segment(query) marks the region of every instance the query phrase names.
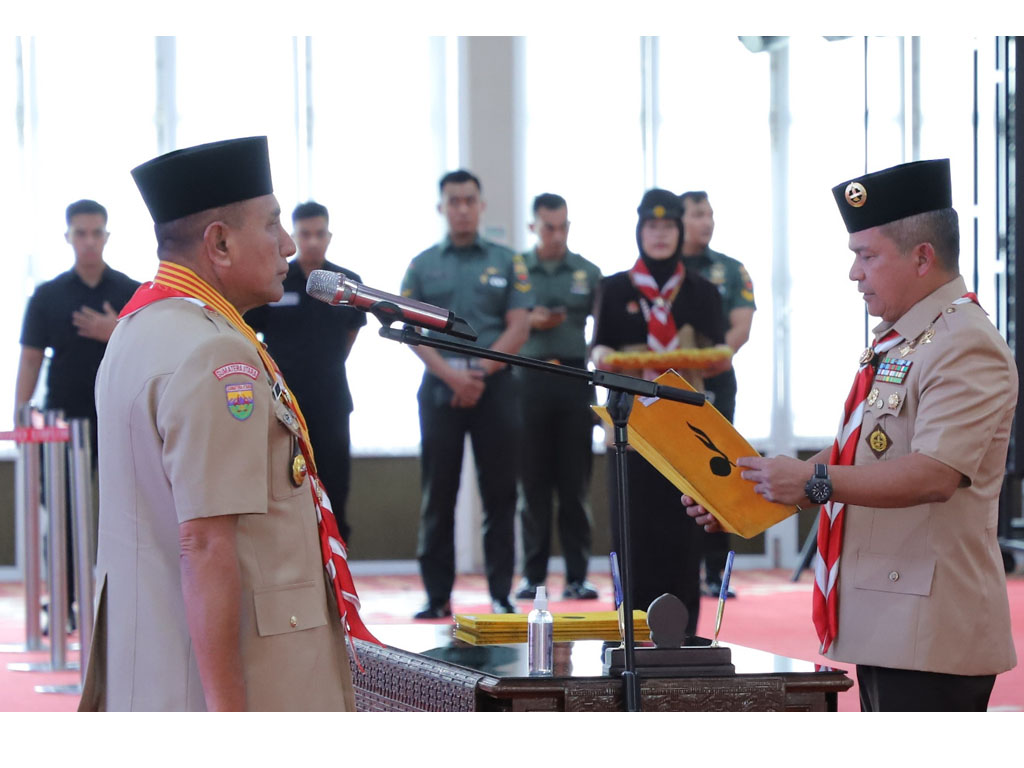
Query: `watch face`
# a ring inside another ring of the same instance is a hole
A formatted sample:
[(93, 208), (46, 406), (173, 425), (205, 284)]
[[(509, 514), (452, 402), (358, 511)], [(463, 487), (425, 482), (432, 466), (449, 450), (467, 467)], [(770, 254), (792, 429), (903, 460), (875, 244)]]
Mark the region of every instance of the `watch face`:
[(815, 478), (808, 483), (805, 491), (808, 497), (812, 502), (819, 503), (825, 503), (831, 497), (831, 484), (829, 480)]

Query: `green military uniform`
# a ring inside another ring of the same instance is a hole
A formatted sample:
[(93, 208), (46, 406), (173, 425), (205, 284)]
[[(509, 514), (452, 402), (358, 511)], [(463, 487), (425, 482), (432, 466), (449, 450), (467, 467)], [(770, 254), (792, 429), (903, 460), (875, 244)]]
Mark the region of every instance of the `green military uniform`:
[[(514, 519), (516, 499), (516, 463), (512, 458), (518, 449), (518, 385), (507, 367), (487, 376), (484, 393), (473, 408), (453, 408), (450, 404), (453, 392), (441, 379), (426, 371), (418, 395), (421, 433), (421, 515), (417, 555), (430, 606), (443, 606), (449, 599), (455, 576), (454, 539), (454, 508), (459, 484), (465, 434), (471, 435), (483, 506), (483, 538), (486, 575), (493, 600), (507, 600), (510, 592), (514, 558)], [(477, 345), (489, 348), (505, 330), (508, 310), (533, 307), (533, 297), (523, 256), (479, 237), (469, 247), (457, 247), (447, 238), (413, 258), (402, 281), (402, 295), (449, 309), (467, 321), (478, 333)], [(478, 367), (479, 359), (442, 351), (450, 366)]]
[[(684, 256), (684, 263), (688, 269), (694, 269), (717, 288), (721, 297), (724, 320), (723, 327), (727, 331), (731, 327), (730, 316), (733, 309), (749, 307), (756, 310), (752, 282), (743, 264), (737, 260), (706, 247), (704, 253), (693, 256)], [(729, 536), (725, 532), (704, 535), (703, 552), (705, 567), (705, 581), (708, 586), (708, 593), (718, 593), (729, 547)], [(722, 374), (704, 379), (704, 390), (713, 397), (712, 403), (731, 423), (734, 419), (737, 385), (735, 370), (731, 367)]]
[[(559, 540), (566, 562), (566, 584), (583, 584), (590, 554), (591, 534), (588, 494), (592, 459), (592, 413), (593, 391), (587, 380), (558, 376), (522, 369), (518, 373), (523, 382), (523, 413), (522, 494), (520, 500), (525, 580), (532, 585), (545, 583), (550, 552), (553, 493), (557, 492)], [(572, 251), (559, 260), (546, 261), (539, 258), (535, 250), (524, 256), (537, 306), (566, 310), (566, 320), (549, 330), (534, 330), (521, 351), (523, 355), (585, 369), (586, 343), (584, 332), (587, 318), (591, 314), (601, 273), (598, 267)]]

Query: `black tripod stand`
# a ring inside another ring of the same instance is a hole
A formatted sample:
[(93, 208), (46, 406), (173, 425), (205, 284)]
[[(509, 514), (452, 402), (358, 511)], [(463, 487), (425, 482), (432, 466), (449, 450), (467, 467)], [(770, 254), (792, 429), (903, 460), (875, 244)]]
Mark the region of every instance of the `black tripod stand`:
[(640, 711), (640, 687), (636, 669), (632, 606), (628, 476), (626, 459), (627, 425), (633, 402), (633, 396), (658, 397), (698, 406), (706, 402), (703, 394), (661, 385), (651, 381), (600, 370), (594, 371), (549, 363), (521, 356), (498, 352), (469, 343), (433, 336), (425, 336), (408, 325), (401, 330), (391, 329), (388, 324), (396, 320), (394, 312), (385, 305), (379, 313), (371, 309), (384, 326), (380, 331), (382, 337), (410, 345), (421, 345), (564, 376), (586, 379), (592, 385), (609, 389), (607, 405), (614, 427), (615, 474), (620, 516), (622, 604), (624, 615), (624, 682), (627, 711)]

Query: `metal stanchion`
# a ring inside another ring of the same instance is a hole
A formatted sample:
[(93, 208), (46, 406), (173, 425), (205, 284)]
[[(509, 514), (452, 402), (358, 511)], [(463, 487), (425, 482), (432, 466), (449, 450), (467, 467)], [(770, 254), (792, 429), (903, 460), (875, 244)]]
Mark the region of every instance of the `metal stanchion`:
[[(41, 604), (41, 578), (40, 569), (41, 551), (39, 494), (40, 480), (40, 451), (38, 442), (20, 441), (18, 447), (15, 484), (16, 519), (22, 526), (21, 534), (25, 592), (25, 615), (26, 639), (24, 644), (12, 645), (0, 645), (0, 652), (22, 652), (43, 650), (40, 620)], [(16, 427), (27, 428), (32, 427), (32, 407), (26, 403), (19, 411)]]
[(88, 419), (75, 419), (70, 422), (70, 440), (71, 514), (77, 597), (81, 679), (84, 684), (93, 629), (94, 563), (93, 496), (93, 463), (90, 433), (90, 423)]
[[(46, 494), (48, 515), (48, 528), (49, 586), (50, 596), (49, 609), (50, 671), (62, 671), (78, 669), (78, 663), (67, 661), (67, 642), (66, 623), (69, 613), (69, 598), (67, 585), (68, 563), (67, 523), (68, 519), (67, 478), (67, 450), (64, 443), (48, 442), (44, 454), (44, 469), (46, 477)], [(76, 685), (43, 685), (33, 687), (37, 693), (72, 693), (81, 688)], [(52, 410), (45, 412), (45, 426), (54, 428), (62, 418), (62, 412)]]
[[(67, 671), (79, 669), (77, 662), (67, 662), (68, 643), (65, 625), (68, 616), (67, 563), (67, 481), (66, 448), (64, 439), (46, 439), (43, 460), (46, 489), (46, 506), (48, 522), (47, 552), (48, 562), (50, 663), (10, 664), (8, 668), (15, 671)], [(48, 430), (60, 428), (61, 412), (52, 410), (45, 413), (45, 426)], [(35, 686), (36, 692), (74, 692), (65, 686)]]

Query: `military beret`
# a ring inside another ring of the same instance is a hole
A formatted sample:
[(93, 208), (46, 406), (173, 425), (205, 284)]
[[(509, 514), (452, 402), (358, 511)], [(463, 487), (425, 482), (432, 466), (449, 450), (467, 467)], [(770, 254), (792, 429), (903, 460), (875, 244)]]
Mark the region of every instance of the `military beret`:
[(637, 210), (640, 220), (657, 219), (678, 219), (682, 217), (682, 207), (679, 197), (675, 194), (667, 190), (656, 188), (652, 188), (645, 193)]
[(273, 193), (267, 138), (259, 136), (210, 143), (170, 152), (153, 159), (133, 169), (131, 173), (156, 224), (177, 220), (194, 213)]
[(850, 234), (918, 214), (952, 207), (950, 166), (948, 158), (907, 163), (852, 179), (833, 187), (832, 191), (847, 229)]

